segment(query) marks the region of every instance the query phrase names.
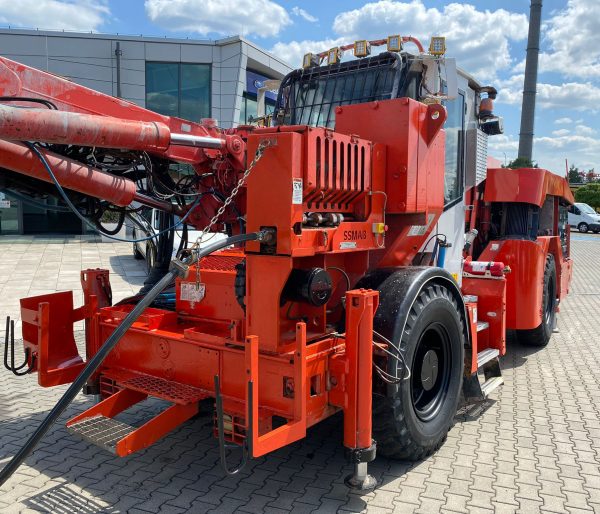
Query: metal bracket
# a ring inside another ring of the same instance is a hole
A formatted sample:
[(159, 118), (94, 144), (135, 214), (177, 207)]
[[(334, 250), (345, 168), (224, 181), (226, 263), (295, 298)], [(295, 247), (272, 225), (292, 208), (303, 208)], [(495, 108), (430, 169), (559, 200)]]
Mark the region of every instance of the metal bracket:
[[(25, 348), (25, 361), (19, 366), (15, 366), (15, 351), (14, 328), (14, 320), (10, 320), (10, 316), (7, 316), (6, 321), (5, 343), (4, 348), (4, 367), (15, 375), (18, 376), (22, 376), (31, 372), (35, 364), (35, 355), (32, 355), (29, 348)], [(10, 339), (10, 363), (8, 358), (9, 348), (9, 337)], [(20, 371), (28, 364), (30, 365), (24, 371)]]
[(253, 415), (253, 392), (252, 381), (248, 381), (248, 414), (246, 438), (242, 446), (242, 458), (237, 467), (230, 469), (227, 462), (227, 449), (237, 449), (239, 445), (227, 444), (225, 440), (224, 430), (223, 407), (222, 397), (220, 389), (220, 380), (219, 375), (215, 375), (214, 379), (218, 436), (220, 459), (221, 465), (224, 471), (229, 477), (237, 474), (245, 467), (252, 454), (251, 445), (252, 445)]

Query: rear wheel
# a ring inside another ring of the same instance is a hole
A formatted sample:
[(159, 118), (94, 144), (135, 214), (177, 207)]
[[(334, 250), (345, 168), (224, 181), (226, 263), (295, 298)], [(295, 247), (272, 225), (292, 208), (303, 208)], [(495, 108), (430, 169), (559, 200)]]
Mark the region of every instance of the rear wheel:
[[(399, 341), (393, 341), (401, 352), (410, 371), (410, 378), (402, 380), (397, 384), (387, 384), (387, 396), (373, 395), (373, 435), (377, 443), (378, 453), (393, 458), (413, 460), (422, 459), (437, 450), (445, 440), (456, 413), (461, 388), (464, 363), (464, 335), (462, 314), (456, 299), (446, 287), (437, 283), (430, 283), (421, 290), (410, 308), (405, 327)], [(397, 376), (404, 376), (403, 367), (394, 359), (389, 359), (388, 373)]]
[(588, 224), (584, 222), (583, 222), (579, 224), (578, 227), (579, 232), (586, 233), (588, 232), (589, 228)]
[(153, 252), (149, 246), (146, 252), (146, 265), (147, 273), (150, 274), (154, 264), (154, 256)]
[[(144, 259), (144, 256), (137, 246), (137, 243), (133, 242), (133, 255), (135, 259), (140, 260)], [(132, 234), (132, 239), (136, 240), (136, 233), (135, 229), (133, 229)]]
[(528, 330), (517, 330), (517, 337), (519, 342), (526, 345), (542, 347), (547, 345), (552, 334), (555, 322), (556, 312), (556, 289), (557, 291), (555, 261), (552, 254), (548, 254), (544, 271), (542, 299), (542, 321), (540, 325), (534, 329)]
[(133, 243), (133, 255), (136, 260), (140, 260), (144, 259), (144, 256), (138, 248), (136, 243)]

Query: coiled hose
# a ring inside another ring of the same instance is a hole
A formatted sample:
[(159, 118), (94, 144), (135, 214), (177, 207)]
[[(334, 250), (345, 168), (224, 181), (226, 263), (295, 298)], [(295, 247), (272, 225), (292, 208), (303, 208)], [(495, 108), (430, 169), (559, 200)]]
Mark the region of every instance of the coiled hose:
[[(76, 396), (89, 379), (97, 370), (111, 351), (148, 306), (152, 303), (163, 290), (172, 284), (179, 272), (178, 269), (173, 268), (159, 281), (151, 289), (122, 321), (97, 352), (89, 361), (75, 380), (69, 387), (50, 412), (20, 450), (0, 472), (0, 487), (4, 484), (18, 468)], [(261, 239), (263, 235), (261, 231), (252, 233), (232, 236), (199, 250), (194, 258), (200, 259), (218, 250), (237, 243)], [(192, 261), (184, 263), (189, 265)]]

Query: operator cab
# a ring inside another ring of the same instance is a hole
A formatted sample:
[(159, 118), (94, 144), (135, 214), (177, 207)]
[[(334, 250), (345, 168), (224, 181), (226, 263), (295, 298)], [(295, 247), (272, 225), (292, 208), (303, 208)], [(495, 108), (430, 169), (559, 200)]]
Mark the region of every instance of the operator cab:
[[(432, 37), (428, 52), (417, 39), (397, 35), (374, 41), (356, 41), (353, 45), (341, 46), (319, 54), (305, 54), (302, 68), (291, 72), (281, 82), (271, 125), (305, 125), (335, 128), (336, 107), (406, 97), (427, 104), (442, 104), (446, 108), (445, 137), (444, 212), (437, 222), (434, 233), (448, 246), (444, 262), (437, 262), (460, 280), (462, 273), (462, 249), (465, 243), (465, 214), (466, 210), (465, 191), (479, 184), (486, 178), (488, 137), (503, 133), (502, 119), (493, 113), (493, 102), (498, 92), (492, 86), (481, 86), (472, 76), (456, 67), (455, 59), (446, 57), (445, 38)], [(371, 47), (386, 46), (386, 51), (371, 56)], [(411, 53), (404, 49), (404, 43), (414, 44), (419, 52)], [(424, 255), (432, 251), (436, 241), (432, 241), (421, 250)], [(356, 59), (342, 60), (344, 51), (352, 51)]]

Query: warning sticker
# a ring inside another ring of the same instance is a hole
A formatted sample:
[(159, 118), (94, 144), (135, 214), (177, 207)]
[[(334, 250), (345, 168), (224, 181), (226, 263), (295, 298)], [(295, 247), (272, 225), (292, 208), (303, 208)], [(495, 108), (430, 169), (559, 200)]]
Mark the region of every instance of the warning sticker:
[(301, 205), (303, 202), (303, 182), (302, 178), (293, 178), (292, 205)]
[(433, 214), (429, 214), (428, 219), (428, 221), (426, 225), (413, 225), (409, 230), (407, 235), (410, 236), (420, 236), (424, 235), (435, 217), (435, 215)]
[(198, 286), (194, 283), (182, 283), (180, 287), (180, 299), (184, 301), (197, 302), (202, 301), (205, 296), (206, 287), (205, 284), (201, 283)]

